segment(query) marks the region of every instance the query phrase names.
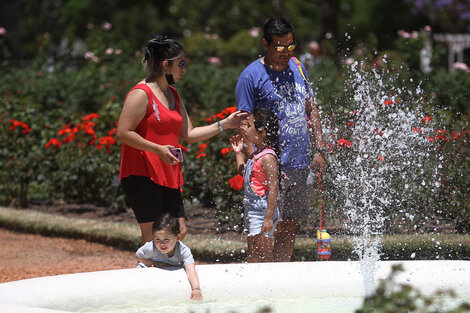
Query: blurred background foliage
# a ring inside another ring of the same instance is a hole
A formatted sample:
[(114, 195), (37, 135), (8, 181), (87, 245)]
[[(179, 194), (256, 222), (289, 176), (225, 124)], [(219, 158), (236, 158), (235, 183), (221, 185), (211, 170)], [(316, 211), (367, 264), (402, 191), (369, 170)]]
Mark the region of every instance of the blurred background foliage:
[[(188, 64), (185, 77), (176, 85), (195, 125), (203, 125), (216, 120), (213, 116), (227, 108), (235, 106), (235, 84), (242, 69), (262, 54), (261, 27), (269, 17), (282, 16), (294, 23), (299, 44), (295, 54), (298, 58), (305, 52), (309, 41), (316, 40), (322, 45), (321, 61), (308, 71), (322, 115), (340, 139), (348, 135), (348, 105), (352, 100), (346, 87), (351, 62), (359, 62), (368, 70), (379, 69), (385, 73), (400, 76), (394, 82), (396, 88), (401, 88), (405, 97), (408, 90), (423, 89), (423, 106), (439, 123), (435, 126), (446, 130), (447, 141), (435, 141), (436, 148), (445, 156), (445, 178), (438, 193), (420, 190), (415, 205), (410, 205), (423, 220), (422, 227), (427, 225), (424, 218), (436, 214), (444, 220), (455, 223), (460, 232), (470, 231), (470, 151), (468, 137), (470, 77), (467, 69), (447, 72), (447, 46), (432, 41), (432, 71), (424, 73), (420, 68), (420, 52), (429, 33), (468, 33), (470, 8), (467, 1), (355, 0), (308, 1), (292, 0), (251, 1), (245, 0), (224, 1), (214, 0), (189, 1), (57, 0), (2, 0), (0, 4), (0, 95), (0, 205), (26, 206), (33, 201), (46, 204), (69, 203), (90, 203), (122, 210), (126, 205), (116, 178), (119, 170), (120, 143), (110, 140), (126, 93), (143, 75), (141, 50), (152, 34), (159, 33), (169, 35), (182, 41), (187, 52)], [(222, 152), (233, 132), (228, 131), (208, 141), (204, 149), (199, 144), (185, 145), (184, 196), (187, 207), (200, 206), (213, 208), (221, 222), (237, 227), (241, 223), (242, 193), (230, 186), (229, 179), (236, 175), (233, 155)], [(328, 186), (326, 215), (328, 219), (341, 219), (341, 201), (334, 192), (337, 187)], [(85, 128), (83, 118), (91, 113), (99, 114), (92, 123)], [(75, 134), (73, 141), (63, 133), (68, 129)], [(464, 62), (469, 64), (469, 49), (464, 53)], [(398, 225), (390, 225), (390, 231), (400, 231)], [(32, 131), (28, 131), (16, 120), (25, 123)], [(451, 133), (463, 134), (454, 140)]]

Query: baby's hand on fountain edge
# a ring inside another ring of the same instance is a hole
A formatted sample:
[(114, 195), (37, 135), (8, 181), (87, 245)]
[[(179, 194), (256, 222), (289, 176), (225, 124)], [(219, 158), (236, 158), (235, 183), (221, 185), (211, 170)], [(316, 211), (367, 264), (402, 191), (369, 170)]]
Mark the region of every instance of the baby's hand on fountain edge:
[(202, 300), (203, 296), (202, 298), (202, 293), (200, 289), (198, 288), (196, 289), (192, 289), (191, 296), (190, 295), (190, 300)]

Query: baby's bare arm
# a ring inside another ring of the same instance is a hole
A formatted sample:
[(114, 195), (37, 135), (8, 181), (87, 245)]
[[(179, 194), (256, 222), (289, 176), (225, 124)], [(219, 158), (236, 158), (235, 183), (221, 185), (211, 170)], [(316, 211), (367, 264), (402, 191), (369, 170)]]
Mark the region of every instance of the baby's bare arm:
[(153, 262), (151, 259), (145, 259), (137, 258), (137, 262), (140, 263), (142, 263), (147, 266), (150, 267), (152, 266)]
[(145, 259), (137, 258), (138, 262), (142, 263), (148, 267), (153, 267), (162, 268), (169, 267), (170, 265), (166, 263), (163, 262), (153, 261), (150, 259)]
[(190, 299), (195, 300), (200, 300), (202, 299), (202, 295), (199, 282), (198, 276), (194, 264), (190, 264), (185, 267), (185, 268), (191, 287), (192, 291), (191, 294)]

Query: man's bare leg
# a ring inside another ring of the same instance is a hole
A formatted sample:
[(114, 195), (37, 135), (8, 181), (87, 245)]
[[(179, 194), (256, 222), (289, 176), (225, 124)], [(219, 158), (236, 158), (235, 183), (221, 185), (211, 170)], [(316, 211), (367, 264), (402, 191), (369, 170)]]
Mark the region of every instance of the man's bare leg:
[(273, 260), (273, 239), (262, 235), (257, 235), (253, 236), (247, 236), (247, 263), (270, 262), (274, 261)]
[(288, 262), (290, 261), (294, 251), (295, 240), (296, 220), (289, 218), (284, 218), (276, 227), (276, 231), (274, 235), (275, 239), (274, 241), (273, 256), (273, 262)]

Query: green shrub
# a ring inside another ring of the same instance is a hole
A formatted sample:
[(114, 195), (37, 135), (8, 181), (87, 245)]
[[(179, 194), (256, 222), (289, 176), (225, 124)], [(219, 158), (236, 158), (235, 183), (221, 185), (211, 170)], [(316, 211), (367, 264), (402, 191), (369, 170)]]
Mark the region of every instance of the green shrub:
[(446, 296), (452, 298), (456, 297), (454, 291), (450, 290), (436, 291), (436, 293), (430, 296), (424, 295), (417, 289), (408, 284), (397, 284), (394, 280), (397, 274), (403, 271), (402, 265), (394, 265), (391, 272), (388, 277), (380, 282), (373, 294), (366, 297), (361, 308), (357, 309), (355, 313), (384, 312), (390, 313), (395, 312), (421, 312), (425, 313), (438, 312), (454, 312), (452, 313), (467, 312), (470, 310), (470, 304), (465, 302), (459, 304), (455, 307), (450, 309), (443, 309), (442, 304), (442, 297)]

